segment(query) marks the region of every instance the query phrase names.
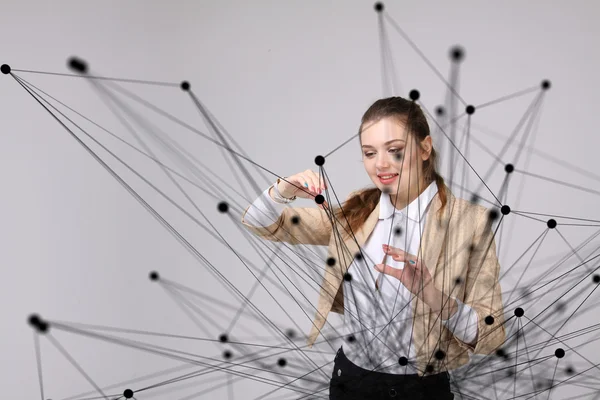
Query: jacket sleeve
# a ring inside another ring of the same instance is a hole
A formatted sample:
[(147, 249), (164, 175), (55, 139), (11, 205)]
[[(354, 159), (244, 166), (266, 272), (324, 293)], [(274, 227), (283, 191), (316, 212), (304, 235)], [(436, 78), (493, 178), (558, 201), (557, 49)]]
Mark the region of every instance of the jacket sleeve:
[(465, 285), (465, 302), (476, 311), (478, 318), (477, 341), (471, 345), (459, 340), (460, 346), (476, 354), (492, 354), (504, 343), (506, 336), (504, 314), (501, 289), (499, 282), (500, 265), (497, 258), (495, 240), (491, 222), (486, 208), (479, 206), (480, 213), (470, 249), (469, 264)]
[(328, 245), (332, 231), (332, 226), (328, 212), (318, 207), (308, 207), (304, 208), (294, 207), (288, 207), (283, 210), (276, 221), (267, 226), (254, 226), (245, 220), (248, 209), (253, 205), (249, 205), (243, 212), (241, 220), (242, 224), (255, 235), (263, 239), (276, 242), (285, 242), (295, 245), (299, 244), (314, 245)]

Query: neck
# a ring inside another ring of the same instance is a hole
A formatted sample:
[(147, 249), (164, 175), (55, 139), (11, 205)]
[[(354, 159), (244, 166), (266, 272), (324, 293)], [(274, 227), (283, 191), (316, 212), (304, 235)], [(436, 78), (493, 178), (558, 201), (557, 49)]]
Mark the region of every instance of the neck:
[(428, 186), (425, 182), (421, 182), (419, 185), (415, 185), (409, 188), (408, 193), (399, 193), (396, 195), (395, 193), (389, 194), (391, 203), (393, 204), (396, 209), (401, 210), (405, 208), (409, 204), (417, 198)]

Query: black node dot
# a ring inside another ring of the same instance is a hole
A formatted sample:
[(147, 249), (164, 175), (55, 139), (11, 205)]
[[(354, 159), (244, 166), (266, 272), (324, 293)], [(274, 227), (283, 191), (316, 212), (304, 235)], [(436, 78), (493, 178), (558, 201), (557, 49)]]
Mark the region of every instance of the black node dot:
[(511, 368), (507, 369), (506, 373), (507, 375), (507, 377), (512, 377), (514, 374), (514, 370), (511, 366)]
[(382, 192), (385, 194), (389, 194), (391, 193), (391, 189), (386, 187), (382, 189)]
[(28, 323), (34, 327), (36, 327), (40, 324), (41, 320), (39, 316), (40, 315), (35, 314), (31, 314), (28, 319)]
[(402, 234), (402, 230), (401, 227), (395, 227), (394, 232), (394, 233), (396, 236), (400, 236)]
[(477, 204), (479, 201), (479, 196), (476, 194), (472, 194), (471, 197), (471, 202)]
[(418, 90), (414, 90), (414, 89), (409, 92), (409, 98), (414, 101), (418, 100), (420, 96), (420, 94)]
[(355, 342), (356, 339), (354, 335), (350, 335), (347, 337), (347, 341), (351, 343)]
[(325, 158), (323, 156), (319, 155), (315, 157), (315, 163), (317, 166), (321, 166), (324, 165), (325, 161)]
[(291, 219), (292, 224), (296, 225), (299, 224), (300, 220), (299, 216), (293, 216)]
[(522, 317), (524, 315), (524, 311), (521, 307), (515, 309), (514, 314), (517, 317)]
[(328, 266), (334, 266), (336, 263), (336, 259), (332, 257), (327, 258), (327, 262), (326, 260)]
[(345, 281), (349, 281), (348, 282), (352, 280), (352, 275), (350, 273), (346, 272), (343, 277)]
[(382, 12), (384, 10), (384, 6), (383, 3), (379, 2), (377, 2), (376, 4), (375, 2), (374, 9), (378, 12)]
[(408, 363), (408, 359), (406, 357), (402, 356), (400, 357), (399, 358), (399, 365), (404, 366), (406, 366)]
[(547, 224), (548, 228), (553, 229), (557, 226), (557, 224), (556, 220), (552, 219), (549, 219), (547, 222)]
[(502, 358), (506, 358), (507, 356), (505, 352), (502, 348), (496, 350), (496, 354), (497, 356)]
[(228, 210), (228, 206), (227, 202), (223, 202), (225, 201), (218, 203), (218, 208), (219, 212), (224, 213), (226, 213)]
[(565, 355), (565, 351), (561, 348), (557, 348), (555, 352), (555, 356), (558, 358), (563, 358)]
[(180, 85), (180, 88), (184, 91), (189, 91), (191, 87), (190, 83), (187, 81), (182, 81)]
[(228, 335), (224, 333), (219, 336), (219, 341), (223, 343), (229, 342), (228, 341)]
[(548, 90), (551, 86), (551, 82), (548, 80), (543, 80), (541, 84), (541, 88), (544, 90)]
[(151, 281), (155, 281), (159, 279), (159, 274), (155, 271), (153, 271), (149, 273), (149, 278)]
[(511, 165), (510, 163), (505, 165), (505, 172), (510, 173), (512, 173), (514, 171), (514, 167), (512, 163)]
[(131, 389), (127, 389), (123, 392), (123, 396), (128, 399), (133, 398), (134, 393)]
[(492, 221), (495, 221), (499, 216), (498, 211), (495, 209), (491, 209), (488, 214), (488, 218)]
[(509, 214), (511, 210), (509, 206), (507, 205), (503, 205), (501, 208), (501, 212), (503, 215), (507, 215)]
[(425, 372), (428, 373), (432, 373), (434, 370), (434, 366), (430, 364), (428, 364), (425, 369)]
[(292, 329), (288, 329), (286, 332), (287, 337), (291, 339), (295, 338), (296, 334), (294, 330)]
[(401, 153), (398, 153), (394, 154), (394, 156), (395, 160), (399, 162), (400, 160), (401, 162), (403, 158), (403, 154)]
[(319, 194), (315, 196), (315, 202), (318, 204), (323, 204), (325, 200), (324, 196), (320, 194)]
[(572, 375), (574, 372), (574, 368), (572, 366), (568, 366), (565, 371), (567, 374)]
[(455, 285), (460, 285), (462, 283), (462, 279), (459, 277), (458, 276), (455, 280)]
[(28, 320), (30, 325), (38, 331), (38, 333), (45, 333), (47, 332), (49, 328), (49, 324), (36, 314), (34, 314), (30, 316)]
[(472, 252), (475, 250), (476, 246), (474, 244), (470, 244), (469, 247), (469, 251)]
[(41, 333), (45, 333), (47, 332), (49, 328), (49, 324), (47, 322), (43, 321), (42, 321), (39, 326), (39, 332)]
[(286, 359), (282, 358), (281, 357), (278, 361), (278, 365), (281, 367), (282, 367), (286, 366), (287, 362)]
[(443, 350), (439, 349), (435, 352), (435, 358), (438, 360), (443, 360), (445, 358), (446, 354)]
[(231, 351), (227, 350), (225, 352), (224, 350), (223, 356), (225, 359), (229, 359), (233, 356), (232, 355)]
[(486, 316), (484, 320), (487, 325), (493, 325), (494, 321), (495, 321), (494, 317), (490, 315), (489, 315), (487, 316)]
[(6, 64), (2, 64), (0, 67), (0, 72), (2, 72), (4, 74), (9, 74), (11, 72), (11, 68), (10, 66)]
[(357, 252), (354, 257), (356, 259), (354, 260), (361, 261), (363, 258), (362, 254), (361, 252)]
[(468, 115), (470, 115), (474, 114), (475, 110), (475, 107), (472, 105), (468, 105), (465, 110)]
[(557, 302), (555, 308), (556, 306), (556, 310), (560, 312), (565, 311), (563, 310), (567, 307), (566, 306), (564, 302)]
[(465, 55), (464, 49), (459, 46), (455, 46), (450, 49), (450, 59), (454, 62), (459, 62), (463, 60)]
[(600, 283), (600, 275), (596, 274), (594, 274), (592, 280), (593, 278), (593, 282), (597, 284)]
[(76, 57), (71, 57), (68, 61), (68, 67), (72, 70), (76, 72), (78, 72), (82, 74), (86, 74), (88, 71), (88, 67), (87, 63), (83, 60)]
[(445, 114), (445, 110), (443, 106), (437, 106), (435, 109), (435, 114), (438, 116), (443, 116)]

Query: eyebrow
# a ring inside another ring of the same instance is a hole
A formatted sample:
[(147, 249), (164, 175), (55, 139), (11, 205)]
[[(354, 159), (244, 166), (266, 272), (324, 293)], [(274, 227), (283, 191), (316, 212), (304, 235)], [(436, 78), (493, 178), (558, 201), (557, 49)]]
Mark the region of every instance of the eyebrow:
[[(392, 143), (396, 141), (400, 141), (405, 142), (404, 140), (400, 139), (395, 139), (388, 141), (383, 144), (386, 145)], [(363, 145), (360, 147), (364, 148), (366, 147), (370, 148), (374, 148), (373, 146), (369, 145)]]

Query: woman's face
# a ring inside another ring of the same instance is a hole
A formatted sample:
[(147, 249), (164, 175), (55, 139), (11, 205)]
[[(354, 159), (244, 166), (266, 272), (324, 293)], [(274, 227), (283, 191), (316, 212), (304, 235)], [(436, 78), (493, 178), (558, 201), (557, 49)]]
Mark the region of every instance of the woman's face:
[[(422, 141), (423, 148), (418, 144), (412, 135), (408, 133), (405, 124), (394, 118), (384, 118), (375, 123), (366, 123), (362, 128), (361, 134), (362, 158), (364, 166), (370, 178), (381, 191), (388, 193), (392, 196), (392, 202), (398, 193), (404, 201), (414, 198), (425, 189), (423, 175), (423, 161), (428, 159), (431, 151), (431, 136)], [(392, 175), (390, 179), (385, 179), (387, 175)]]

